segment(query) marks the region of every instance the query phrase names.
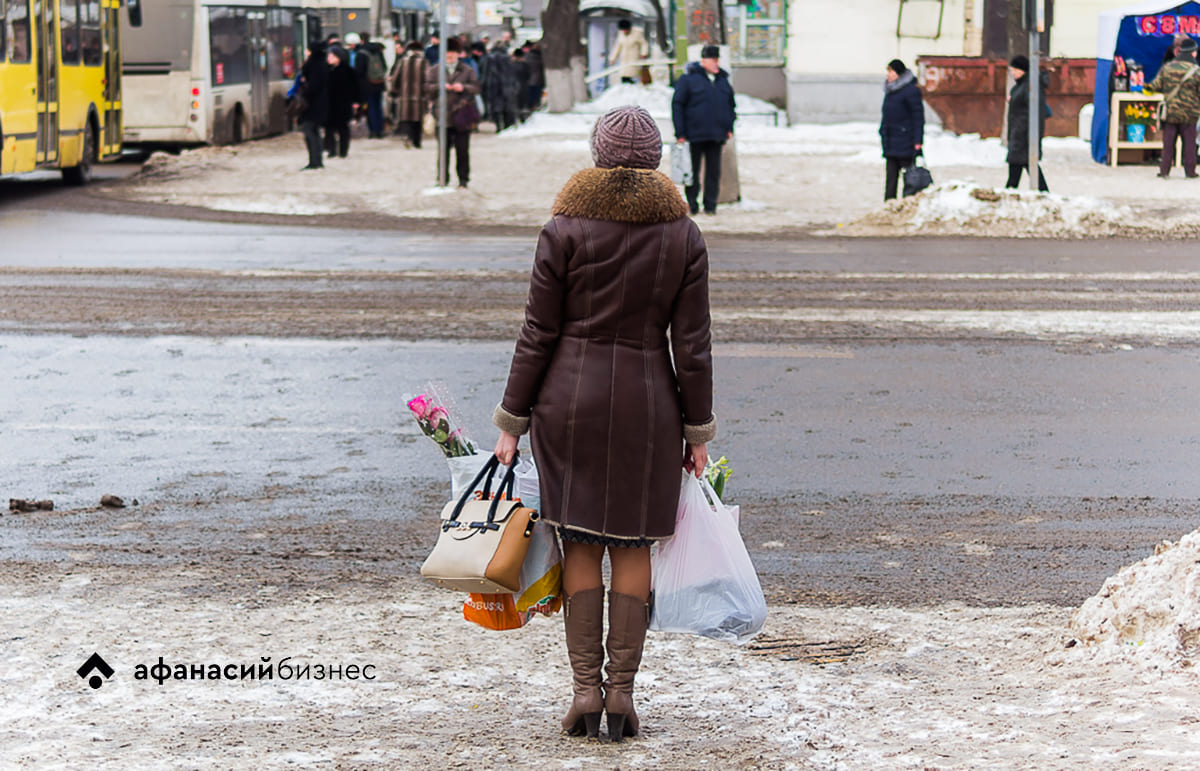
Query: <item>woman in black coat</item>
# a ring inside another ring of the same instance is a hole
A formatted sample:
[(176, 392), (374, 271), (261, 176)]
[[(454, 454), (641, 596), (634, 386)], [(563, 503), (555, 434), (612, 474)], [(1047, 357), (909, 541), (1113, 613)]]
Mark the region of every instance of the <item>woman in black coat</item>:
[[(1029, 158), (1029, 59), (1023, 55), (1016, 55), (1009, 63), (1016, 81), (1010, 93), (1007, 117), (1008, 129), (1008, 156), (1009, 173), (1006, 188), (1017, 188), (1023, 171), (1028, 170)], [(1039, 78), (1040, 85), (1039, 100), (1042, 106), (1039, 112), (1038, 159), (1042, 156), (1041, 140), (1045, 133), (1046, 108), (1044, 99), (1049, 85), (1049, 74), (1042, 72)], [(1038, 189), (1042, 192), (1049, 191), (1039, 163), (1038, 168)]]
[(305, 105), (299, 116), (299, 122), (304, 134), (310, 162), (301, 170), (318, 169), (323, 167), (320, 129), (325, 123), (329, 115), (328, 75), (325, 47), (322, 42), (315, 41), (310, 44), (309, 55), (301, 69), (301, 85), (299, 94)]
[(922, 97), (914, 76), (898, 58), (888, 63), (880, 129), (883, 155), (887, 162), (884, 201), (896, 198), (900, 172), (912, 164), (915, 157), (920, 154), (923, 146), (924, 110)]
[(329, 156), (347, 157), (350, 144), (350, 131), (349, 124), (353, 117), (353, 106), (360, 101), (359, 79), (355, 72), (349, 65), (347, 52), (340, 47), (334, 46), (329, 49), (328, 61), (330, 69), (329, 80), (329, 112), (325, 127), (325, 149)]

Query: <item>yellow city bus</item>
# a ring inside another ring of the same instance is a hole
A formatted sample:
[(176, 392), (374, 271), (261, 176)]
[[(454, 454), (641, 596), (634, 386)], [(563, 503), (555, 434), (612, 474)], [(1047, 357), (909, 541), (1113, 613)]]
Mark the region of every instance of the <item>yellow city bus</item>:
[[(93, 163), (119, 155), (122, 137), (119, 20), (120, 0), (0, 0), (0, 175), (26, 172), (38, 169), (60, 169), (65, 181), (81, 185), (90, 179)], [(141, 25), (139, 0), (130, 0), (130, 22)]]

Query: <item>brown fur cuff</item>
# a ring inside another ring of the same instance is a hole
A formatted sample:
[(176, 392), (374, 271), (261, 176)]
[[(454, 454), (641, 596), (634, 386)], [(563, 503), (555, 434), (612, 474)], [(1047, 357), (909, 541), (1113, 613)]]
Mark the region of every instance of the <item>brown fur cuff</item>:
[(690, 445), (706, 444), (714, 440), (717, 432), (716, 418), (714, 414), (709, 420), (701, 424), (684, 424), (683, 428), (685, 441)]
[(517, 436), (524, 435), (529, 430), (530, 418), (517, 416), (509, 412), (501, 405), (497, 405), (493, 413), (492, 420), (494, 425), (501, 430), (510, 434)]

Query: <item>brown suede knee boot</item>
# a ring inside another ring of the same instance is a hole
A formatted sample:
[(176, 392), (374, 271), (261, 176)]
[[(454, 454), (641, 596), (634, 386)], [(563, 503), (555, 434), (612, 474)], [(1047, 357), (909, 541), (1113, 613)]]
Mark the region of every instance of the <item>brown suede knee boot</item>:
[(572, 667), (574, 696), (570, 709), (562, 721), (563, 728), (572, 736), (586, 735), (590, 738), (598, 738), (600, 719), (604, 704), (601, 688), (604, 649), (602, 632), (604, 593), (603, 586), (570, 594), (564, 601), (564, 622), (569, 660)]
[(609, 592), (609, 627), (607, 641), (608, 662), (606, 666), (607, 680), (603, 683), (610, 740), (620, 742), (627, 736), (637, 736), (641, 727), (633, 705), (632, 695), (635, 676), (639, 668), (650, 615), (650, 603), (633, 596)]

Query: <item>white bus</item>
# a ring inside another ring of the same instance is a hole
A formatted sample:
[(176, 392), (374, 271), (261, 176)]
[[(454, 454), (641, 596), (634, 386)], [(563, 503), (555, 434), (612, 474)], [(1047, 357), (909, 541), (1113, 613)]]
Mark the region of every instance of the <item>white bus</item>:
[(314, 10), (265, 4), (266, 0), (247, 0), (234, 5), (212, 0), (143, 0), (144, 24), (139, 28), (123, 26), (124, 140), (129, 145), (174, 147), (204, 144), (231, 144), (288, 130), (285, 96), (303, 62), (307, 41), (320, 37), (320, 23)]

